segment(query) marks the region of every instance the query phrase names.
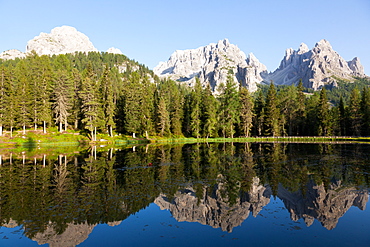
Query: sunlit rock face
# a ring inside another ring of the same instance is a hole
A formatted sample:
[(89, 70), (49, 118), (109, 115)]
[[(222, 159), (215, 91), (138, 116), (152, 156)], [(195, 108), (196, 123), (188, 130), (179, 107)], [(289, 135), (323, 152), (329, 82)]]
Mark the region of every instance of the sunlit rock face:
[(327, 40), (320, 40), (311, 51), (303, 42), (297, 51), (291, 48), (286, 50), (285, 55), (280, 64), (279, 68), (264, 78), (266, 82), (273, 82), (279, 85), (297, 85), (300, 80), (302, 80), (304, 86), (308, 88), (318, 89), (325, 85), (329, 84), (334, 86), (336, 85), (335, 78), (346, 79), (353, 80), (354, 76), (364, 77), (365, 76), (363, 67), (360, 62), (359, 58), (355, 58), (351, 61), (347, 62), (335, 51)]
[(255, 177), (249, 192), (236, 199), (235, 203), (231, 203), (226, 191), (225, 184), (219, 182), (211, 192), (209, 189), (204, 189), (201, 197), (196, 197), (196, 192), (192, 187), (179, 191), (170, 199), (166, 195), (162, 194), (153, 201), (163, 210), (166, 209), (171, 211), (171, 213), (176, 220), (180, 222), (186, 221), (189, 222), (196, 222), (216, 228), (220, 228), (224, 231), (231, 232), (234, 227), (239, 226), (248, 217), (251, 212), (255, 218), (262, 208), (270, 202), (271, 190), (270, 188), (259, 184), (259, 179)]
[(348, 211), (351, 206), (355, 206), (364, 211), (369, 196), (367, 191), (360, 191), (354, 187), (346, 187), (342, 186), (340, 180), (338, 182), (330, 184), (329, 188), (325, 188), (324, 184), (317, 185), (311, 182), (307, 185), (307, 190), (305, 194), (300, 191), (294, 192), (290, 192), (279, 184), (278, 197), (284, 202), (285, 206), (290, 213), (292, 220), (296, 221), (303, 218), (307, 226), (310, 226), (314, 221), (316, 219), (326, 228), (330, 230), (335, 228), (338, 222), (339, 218), (343, 216)]
[(225, 38), (217, 43), (212, 43), (206, 46), (195, 49), (183, 50), (178, 50), (173, 53), (167, 62), (161, 62), (153, 70), (158, 76), (180, 81), (191, 86), (195, 84), (195, 78), (199, 77), (201, 84), (205, 87), (208, 83), (217, 94), (219, 85), (226, 82), (228, 76), (230, 73), (235, 82), (239, 82), (253, 92), (257, 90), (257, 84), (263, 80), (262, 76), (267, 73), (266, 66), (259, 62), (257, 58), (251, 53), (246, 57), (245, 53), (240, 50), (236, 45), (232, 44)]
[(88, 37), (84, 34), (78, 31), (74, 27), (67, 26), (57, 27), (51, 30), (51, 33), (42, 33), (38, 36), (31, 40), (27, 42), (26, 53), (34, 51), (39, 55), (47, 55), (62, 54), (78, 52), (83, 52), (98, 51), (93, 45), (90, 41)]
[(0, 59), (6, 60), (18, 58), (22, 58), (26, 57), (26, 54), (20, 51), (15, 49), (10, 49), (12, 50), (3, 51), (5, 52), (0, 53)]
[(106, 51), (107, 53), (118, 54), (122, 55), (123, 54), (121, 50), (117, 48), (112, 47), (110, 48)]

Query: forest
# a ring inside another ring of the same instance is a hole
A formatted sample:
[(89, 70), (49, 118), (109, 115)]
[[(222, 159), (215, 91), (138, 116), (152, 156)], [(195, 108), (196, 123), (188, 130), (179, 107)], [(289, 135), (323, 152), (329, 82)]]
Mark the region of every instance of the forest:
[(273, 82), (268, 85), (261, 85), (257, 92), (251, 93), (234, 80), (231, 73), (225, 84), (219, 84), (219, 95), (214, 95), (209, 86), (203, 88), (198, 79), (192, 88), (169, 79), (160, 79), (148, 68), (122, 55), (106, 53), (92, 52), (47, 56), (42, 56), (32, 53), (24, 59), (0, 61), (0, 137), (5, 135), (11, 138), (16, 130), (25, 133), (31, 129), (46, 132), (51, 128), (57, 128), (59, 132), (71, 130), (86, 134), (92, 140), (96, 140), (97, 133), (103, 133), (111, 136), (119, 134), (144, 137), (155, 136), (176, 138), (187, 137), (201, 138), (252, 136), (370, 136), (370, 80), (357, 78), (352, 82), (338, 80), (338, 87), (330, 88), (323, 87), (320, 91), (313, 92), (303, 87), (301, 82), (297, 82), (297, 86), (275, 86)]

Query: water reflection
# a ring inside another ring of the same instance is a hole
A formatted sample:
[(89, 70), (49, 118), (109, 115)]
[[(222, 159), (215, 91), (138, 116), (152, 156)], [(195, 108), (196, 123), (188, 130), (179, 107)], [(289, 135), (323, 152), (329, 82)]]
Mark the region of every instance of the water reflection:
[(115, 151), (111, 149), (103, 151), (95, 148), (77, 153), (65, 153), (53, 155), (48, 153), (0, 153), (0, 221), (3, 227), (22, 227), (25, 236), (41, 244), (48, 243), (54, 246), (78, 245), (86, 239), (97, 224), (117, 225), (124, 220), (154, 202), (162, 209), (168, 209), (177, 221), (196, 222), (229, 232), (244, 222), (250, 215), (257, 217), (273, 196), (282, 200), (293, 221), (303, 218), (308, 227), (317, 219), (326, 229), (331, 230), (337, 226), (339, 218), (343, 216), (352, 205), (364, 210), (368, 200), (369, 176), (369, 145), (283, 144), (216, 143), (208, 144), (153, 146), (139, 146)]

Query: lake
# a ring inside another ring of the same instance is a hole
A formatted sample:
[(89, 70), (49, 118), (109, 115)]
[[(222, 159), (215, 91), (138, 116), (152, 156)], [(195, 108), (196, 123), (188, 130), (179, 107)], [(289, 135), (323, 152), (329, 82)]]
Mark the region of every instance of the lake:
[(191, 246), (370, 246), (370, 215), (369, 204), (370, 166), (370, 144), (254, 143), (203, 143), (194, 144), (123, 146), (112, 149), (93, 147), (87, 150), (71, 152), (55, 152), (30, 149), (22, 152), (0, 152), (0, 246)]

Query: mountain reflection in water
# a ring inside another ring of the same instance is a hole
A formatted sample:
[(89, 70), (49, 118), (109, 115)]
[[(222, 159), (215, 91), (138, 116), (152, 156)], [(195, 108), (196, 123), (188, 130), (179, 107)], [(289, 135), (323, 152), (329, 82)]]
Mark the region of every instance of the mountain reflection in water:
[(24, 235), (40, 244), (48, 243), (52, 246), (73, 246), (84, 242), (97, 224), (118, 225), (130, 216), (149, 206), (153, 202), (163, 210), (169, 210), (174, 218), (180, 222), (196, 222), (231, 233), (235, 227), (239, 226), (251, 215), (256, 218), (273, 197), (281, 199), (293, 222), (302, 218), (308, 227), (317, 219), (328, 231), (336, 227), (339, 219), (353, 206), (365, 211), (369, 195), (369, 145), (289, 144), (214, 143), (208, 144), (151, 146), (141, 146), (131, 149), (96, 151), (95, 148), (79, 154), (47, 155), (34, 154), (29, 158), (27, 154), (7, 153), (0, 153), (0, 221), (4, 228), (22, 227)]

